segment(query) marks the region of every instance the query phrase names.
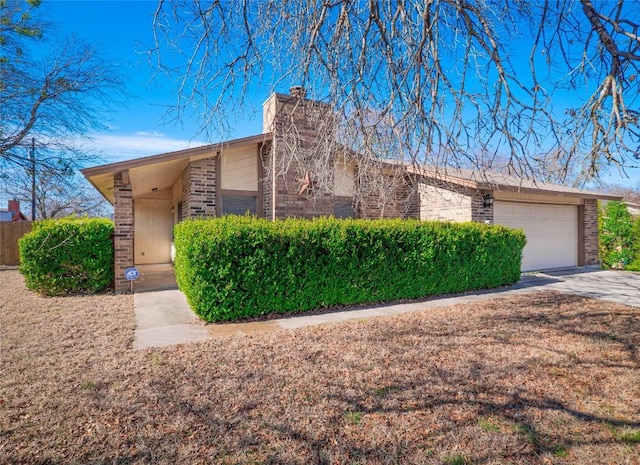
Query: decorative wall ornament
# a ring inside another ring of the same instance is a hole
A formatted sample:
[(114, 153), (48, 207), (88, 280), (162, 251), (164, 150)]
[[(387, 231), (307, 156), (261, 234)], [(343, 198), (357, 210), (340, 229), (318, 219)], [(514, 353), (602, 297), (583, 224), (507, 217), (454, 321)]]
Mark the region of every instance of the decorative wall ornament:
[(302, 195), (306, 192), (311, 193), (316, 182), (311, 180), (310, 175), (309, 177), (309, 172), (307, 171), (304, 176), (303, 178), (296, 178), (296, 182), (300, 183), (300, 189), (298, 195)]

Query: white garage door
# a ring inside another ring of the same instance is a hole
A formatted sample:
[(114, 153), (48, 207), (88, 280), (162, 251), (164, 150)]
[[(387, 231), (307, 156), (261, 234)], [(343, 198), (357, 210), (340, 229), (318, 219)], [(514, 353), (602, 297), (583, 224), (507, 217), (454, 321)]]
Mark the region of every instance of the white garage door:
[(527, 238), (527, 244), (523, 252), (522, 271), (532, 271), (577, 265), (578, 249), (578, 234), (577, 207), (572, 205), (557, 205), (535, 204), (496, 201), (494, 205), (494, 223), (511, 227), (523, 229)]

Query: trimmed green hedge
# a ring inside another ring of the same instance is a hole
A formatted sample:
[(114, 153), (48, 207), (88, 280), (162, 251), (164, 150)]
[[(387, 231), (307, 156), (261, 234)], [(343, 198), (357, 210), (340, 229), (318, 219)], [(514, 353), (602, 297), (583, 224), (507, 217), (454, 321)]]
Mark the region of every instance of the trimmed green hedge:
[(602, 267), (606, 269), (624, 269), (638, 271), (640, 264), (640, 220), (634, 220), (624, 201), (608, 201), (604, 207), (599, 210), (598, 224), (599, 228), (599, 253)]
[(526, 240), (523, 232), (503, 227), (472, 223), (419, 222), (411, 220), (340, 220), (325, 218), (312, 221), (292, 219), (272, 222), (248, 217), (225, 216), (217, 219), (183, 221), (175, 227), (176, 260), (175, 268), (178, 284), (196, 313), (206, 321), (228, 321), (274, 313), (298, 312), (317, 308), (405, 299), (414, 299), (432, 295), (496, 287), (516, 282), (520, 277), (521, 256)]
[(19, 241), (20, 261), (21, 259), (20, 272), (24, 275), (27, 288), (45, 295), (60, 295), (74, 293), (91, 293), (103, 290), (111, 285), (114, 275), (113, 252), (113, 239), (114, 227), (112, 221), (105, 219), (73, 218), (64, 219), (46, 220), (33, 223), (32, 231), (24, 236)]

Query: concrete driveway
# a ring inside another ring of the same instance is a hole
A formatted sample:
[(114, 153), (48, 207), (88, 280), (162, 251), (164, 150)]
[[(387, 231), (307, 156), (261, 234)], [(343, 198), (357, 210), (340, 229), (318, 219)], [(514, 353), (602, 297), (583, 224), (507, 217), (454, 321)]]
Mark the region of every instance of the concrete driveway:
[(134, 348), (139, 349), (202, 341), (237, 334), (254, 334), (262, 332), (291, 329), (320, 324), (377, 317), (483, 300), (522, 293), (551, 290), (611, 301), (640, 308), (640, 274), (626, 272), (606, 271), (590, 268), (574, 268), (524, 275), (514, 286), (447, 297), (435, 297), (419, 302), (366, 306), (316, 315), (302, 315), (261, 322), (204, 325), (189, 308), (185, 297), (178, 289), (168, 289), (134, 294), (137, 327), (135, 334)]
[(545, 289), (552, 289), (563, 292), (620, 303), (635, 307), (640, 307), (640, 273), (608, 271), (589, 269), (572, 269), (568, 270), (552, 271), (537, 275), (549, 280), (544, 286)]

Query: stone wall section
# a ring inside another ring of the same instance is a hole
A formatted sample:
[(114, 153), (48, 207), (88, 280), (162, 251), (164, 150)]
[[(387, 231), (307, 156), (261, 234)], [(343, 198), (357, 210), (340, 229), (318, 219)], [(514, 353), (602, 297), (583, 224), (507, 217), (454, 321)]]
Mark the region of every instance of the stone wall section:
[(134, 209), (131, 182), (127, 182), (128, 174), (124, 174), (120, 172), (114, 175), (114, 268), (115, 276), (114, 289), (116, 293), (125, 293), (130, 292), (130, 282), (124, 277), (124, 273), (127, 268), (134, 265)]

